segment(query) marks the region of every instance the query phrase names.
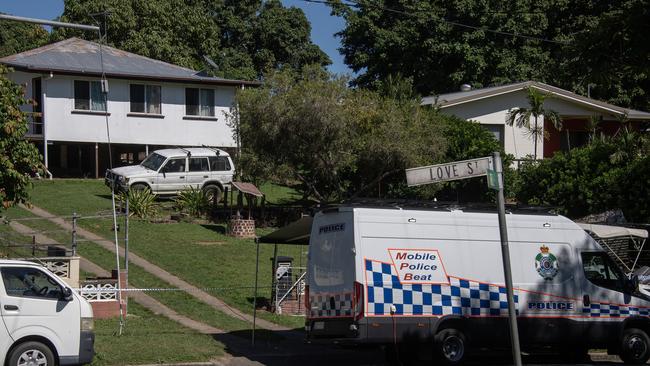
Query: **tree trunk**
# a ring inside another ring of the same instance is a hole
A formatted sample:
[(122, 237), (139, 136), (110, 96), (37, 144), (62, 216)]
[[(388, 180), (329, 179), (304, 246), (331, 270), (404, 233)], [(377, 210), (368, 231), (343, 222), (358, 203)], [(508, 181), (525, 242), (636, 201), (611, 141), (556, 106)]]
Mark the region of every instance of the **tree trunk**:
[(537, 148), (538, 132), (539, 134), (538, 127), (538, 118), (539, 117), (535, 116), (534, 133), (533, 135), (534, 139), (534, 159), (536, 162), (537, 158)]

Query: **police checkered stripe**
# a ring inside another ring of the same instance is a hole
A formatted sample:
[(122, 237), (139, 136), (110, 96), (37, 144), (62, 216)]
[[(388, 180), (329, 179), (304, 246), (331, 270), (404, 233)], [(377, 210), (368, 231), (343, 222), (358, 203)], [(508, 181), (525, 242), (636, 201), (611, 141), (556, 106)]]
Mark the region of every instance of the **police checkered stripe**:
[(339, 293), (337, 294), (315, 294), (310, 296), (310, 317), (314, 318), (317, 317), (329, 317), (352, 316), (352, 293)]
[[(450, 284), (401, 284), (398, 277), (394, 272), (391, 264), (369, 260), (366, 260), (367, 298), (368, 307), (366, 310), (368, 315), (390, 315), (390, 308), (393, 304), (396, 309), (395, 315), (452, 315), (450, 314), (473, 316), (507, 316), (508, 310), (506, 287), (481, 283), (473, 281), (449, 277)], [(515, 303), (519, 296), (515, 293)]]
[(583, 307), (583, 315), (598, 318), (607, 317), (614, 318), (636, 316), (650, 316), (650, 309), (646, 308), (641, 308), (633, 306), (596, 303), (592, 303), (588, 306)]

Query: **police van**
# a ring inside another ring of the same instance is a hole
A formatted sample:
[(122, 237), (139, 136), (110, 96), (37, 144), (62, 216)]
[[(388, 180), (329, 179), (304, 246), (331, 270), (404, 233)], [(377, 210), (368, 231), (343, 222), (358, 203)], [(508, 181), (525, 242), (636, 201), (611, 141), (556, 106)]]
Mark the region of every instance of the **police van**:
[[(339, 207), (318, 212), (313, 219), (309, 243), (307, 313), (306, 328), (310, 339), (355, 343), (395, 344), (397, 349), (406, 344), (429, 344), (419, 350), (433, 349), (435, 357), (447, 364), (460, 364), (470, 350), (509, 348), (508, 308), (501, 253), (497, 213), (464, 210)], [(577, 224), (562, 216), (536, 213), (508, 213), (506, 217), (508, 229), (514, 293), (522, 349), (530, 352), (555, 350), (585, 356), (589, 348), (605, 348), (612, 354), (618, 354), (627, 363), (644, 364), (650, 356), (650, 298), (639, 292), (637, 278), (626, 276), (599, 245)]]

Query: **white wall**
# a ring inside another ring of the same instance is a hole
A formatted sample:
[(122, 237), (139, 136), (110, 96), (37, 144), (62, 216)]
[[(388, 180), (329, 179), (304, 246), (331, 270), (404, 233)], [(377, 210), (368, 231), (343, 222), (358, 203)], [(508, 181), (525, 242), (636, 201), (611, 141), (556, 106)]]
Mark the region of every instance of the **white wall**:
[[(203, 145), (225, 147), (232, 147), (236, 145), (232, 135), (232, 131), (226, 124), (225, 114), (229, 111), (234, 102), (236, 87), (216, 86), (201, 84), (163, 83), (134, 81), (135, 83), (161, 85), (161, 112), (164, 118), (141, 117), (126, 116), (130, 112), (129, 89), (130, 80), (109, 79), (108, 116), (111, 143), (193, 146)], [(74, 114), (74, 80), (100, 80), (96, 78), (73, 77), (55, 74), (51, 79), (44, 78), (42, 89), (46, 96), (44, 103), (44, 120), (47, 130), (47, 141), (94, 142), (104, 143), (108, 141), (105, 115)], [(185, 115), (185, 87), (198, 87), (215, 89), (215, 120), (192, 120), (182, 119)], [(14, 80), (23, 82), (39, 75), (14, 72), (10, 77)]]
[[(504, 125), (504, 146), (505, 152), (514, 155), (517, 160), (534, 154), (534, 140), (529, 134), (527, 129), (514, 126), (509, 126), (505, 125), (506, 115), (509, 110), (519, 107), (527, 107), (528, 103), (525, 96), (525, 91), (515, 92), (444, 108), (442, 110), (443, 113), (451, 114), (463, 119), (475, 121), (484, 124)], [(538, 158), (543, 157), (543, 139), (538, 140), (537, 153)], [(543, 127), (543, 117), (541, 117), (538, 123)]]

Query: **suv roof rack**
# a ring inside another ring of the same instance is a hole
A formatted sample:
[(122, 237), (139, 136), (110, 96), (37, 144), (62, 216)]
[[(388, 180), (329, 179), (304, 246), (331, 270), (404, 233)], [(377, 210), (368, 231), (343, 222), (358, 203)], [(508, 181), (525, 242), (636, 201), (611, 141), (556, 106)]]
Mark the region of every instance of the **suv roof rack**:
[(201, 146), (204, 148), (210, 149), (211, 150), (216, 153), (217, 156), (220, 156), (220, 150), (216, 148), (202, 144)]
[(187, 157), (191, 157), (191, 151), (188, 150), (182, 147), (178, 146), (176, 146), (176, 148), (181, 150), (187, 154)]

